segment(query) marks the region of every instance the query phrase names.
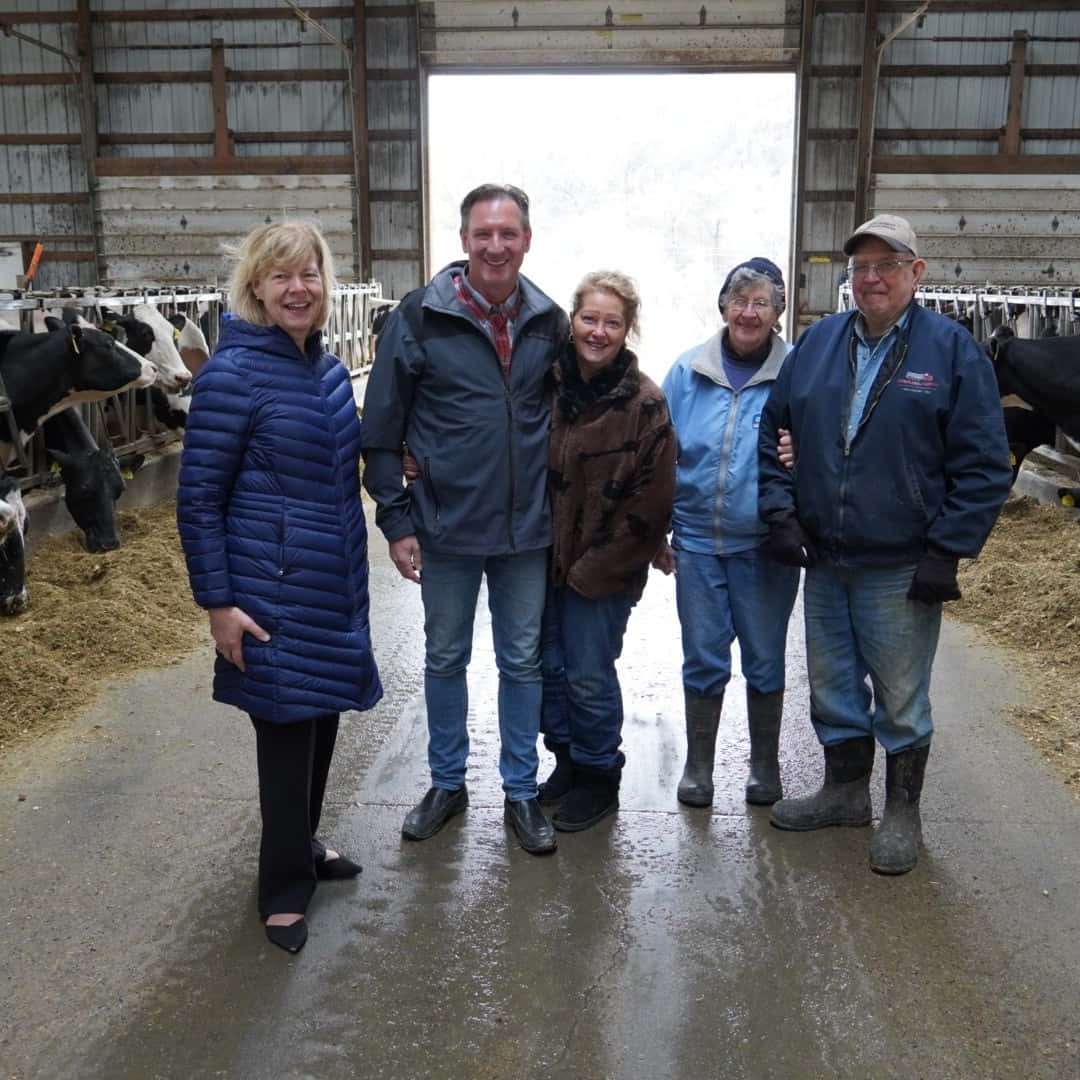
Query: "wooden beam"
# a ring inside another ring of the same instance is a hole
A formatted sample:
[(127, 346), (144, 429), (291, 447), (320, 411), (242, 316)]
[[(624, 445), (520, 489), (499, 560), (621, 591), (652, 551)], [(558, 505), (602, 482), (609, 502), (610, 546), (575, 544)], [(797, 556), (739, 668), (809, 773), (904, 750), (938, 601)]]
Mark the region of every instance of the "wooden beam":
[(353, 0), (353, 33), (351, 67), (351, 119), (354, 192), (356, 251), (356, 265), (353, 270), (358, 282), (368, 282), (373, 278), (371, 251), (372, 234), (369, 195), (370, 172), (368, 145), (367, 92), (368, 72), (366, 58), (366, 0)]
[(76, 134), (0, 134), (0, 145), (21, 145), (25, 146), (44, 145), (79, 145), (81, 141), (80, 135)]
[(27, 234), (1, 233), (0, 238), (0, 243), (28, 243), (32, 245), (38, 242), (43, 244), (64, 243), (84, 243), (91, 244), (95, 242), (95, 237), (91, 234)]
[(852, 228), (865, 220), (869, 197), (875, 113), (880, 57), (878, 53), (878, 0), (866, 0), (863, 29), (863, 46), (859, 95), (859, 106), (854, 207)]
[[(1063, 11), (1076, 12), (1076, 0), (935, 0), (928, 14), (936, 16), (969, 13), (1009, 13)], [(818, 0), (817, 14), (848, 13), (861, 14), (866, 0)], [(909, 13), (912, 8), (912, 0), (880, 0), (879, 9), (881, 13)]]
[(788, 293), (786, 309), (787, 340), (795, 339), (798, 314), (802, 303), (801, 297), (806, 288), (806, 276), (803, 266), (803, 248), (807, 217), (806, 206), (810, 192), (804, 189), (808, 176), (808, 132), (811, 107), (811, 86), (806, 74), (810, 65), (815, 27), (814, 12), (815, 0), (802, 0), (802, 14), (798, 68), (796, 79), (796, 148), (792, 198), (792, 241), (791, 260), (788, 270)]
[(372, 259), (383, 261), (402, 260), (423, 261), (423, 253), (417, 249), (379, 249), (371, 251)]
[(270, 157), (128, 157), (98, 158), (95, 163), (99, 176), (239, 175), (254, 174), (263, 175), (288, 174), (297, 175), (352, 174), (353, 163), (351, 156), (287, 156)]
[[(296, 17), (282, 6), (244, 8), (190, 8), (96, 11), (93, 20), (104, 23), (127, 23), (175, 21), (210, 22), (253, 20), (269, 20), (291, 22)], [(65, 11), (0, 13), (0, 25), (76, 23), (77, 11), (69, 9)], [(312, 6), (304, 4), (305, 11), (319, 19), (351, 17), (351, 8), (344, 6)]]
[(88, 203), (91, 201), (89, 193), (81, 192), (55, 193), (11, 192), (0, 192), (0, 205), (32, 204), (51, 205), (75, 205)]
[[(923, 65), (907, 64), (881, 65), (880, 72), (881, 78), (992, 77), (1009, 77), (1010, 64), (996, 64), (961, 64)], [(1026, 69), (1028, 77), (1043, 77), (1056, 76), (1075, 77), (1080, 76), (1080, 64), (1030, 64)], [(810, 76), (825, 78), (857, 78), (862, 76), (862, 66), (857, 64), (845, 65), (816, 65), (811, 68)]]
[(225, 62), (225, 48), (223, 38), (213, 38), (211, 48), (211, 75), (212, 101), (214, 120), (214, 157), (221, 159), (232, 157), (236, 151), (228, 129), (227, 92), (227, 74)]
[(369, 190), (369, 198), (371, 202), (414, 202), (418, 201), (420, 197), (420, 193), (413, 189), (405, 190)]
[(77, 0), (78, 21), (76, 32), (76, 44), (78, 59), (80, 138), (90, 205), (90, 226), (94, 235), (92, 241), (92, 285), (98, 285), (102, 279), (97, 253), (100, 249), (95, 201), (97, 186), (97, 176), (95, 162), (99, 154), (93, 44), (91, 0)]
[[(1000, 128), (908, 128), (876, 129), (874, 135), (875, 141), (987, 141), (997, 141), (1005, 129)], [(1020, 133), (1021, 140), (1071, 141), (1080, 139), (1080, 128), (1021, 128)], [(813, 141), (832, 141), (857, 139), (857, 128), (815, 128), (808, 131), (808, 138)]]
[(1020, 128), (1022, 105), (1026, 73), (1025, 70), (1027, 55), (1028, 34), (1026, 30), (1014, 30), (1009, 69), (1009, 88), (1006, 120), (1003, 132), (999, 140), (999, 153), (1007, 155), (1019, 154), (1021, 141)]
[(986, 173), (1049, 175), (1054, 174), (1080, 174), (1080, 155), (890, 155), (878, 154), (873, 157), (873, 173), (975, 174)]
[[(346, 131), (325, 131), (312, 129), (293, 131), (239, 132), (230, 130), (229, 136), (234, 143), (244, 144), (278, 142), (351, 142), (351, 134)], [(99, 135), (99, 144), (104, 145), (166, 145), (213, 144), (215, 139), (214, 132), (196, 133), (162, 133), (112, 133)], [(22, 136), (0, 136), (0, 146), (6, 141), (17, 144), (25, 140)], [(76, 136), (58, 136), (55, 141), (78, 140)]]

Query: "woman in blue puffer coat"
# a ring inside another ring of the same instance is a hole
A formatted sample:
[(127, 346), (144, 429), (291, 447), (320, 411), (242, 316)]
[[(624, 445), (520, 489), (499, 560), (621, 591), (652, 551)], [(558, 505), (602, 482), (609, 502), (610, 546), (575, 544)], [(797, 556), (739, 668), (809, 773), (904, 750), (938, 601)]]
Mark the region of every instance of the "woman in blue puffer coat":
[(333, 277), (331, 255), (318, 229), (303, 223), (279, 223), (255, 229), (240, 245), (218, 347), (195, 382), (182, 455), (177, 500), (178, 524), (195, 601), (208, 611), (217, 653), (212, 697), (248, 712), (255, 727), (263, 833), (260, 846), (258, 904), (269, 941), (294, 953), (307, 939), (305, 912), (318, 880), (354, 877), (361, 868), (315, 838), (341, 711), (372, 708), (382, 693), (370, 642), (366, 524), (359, 491), (359, 425), (348, 372), (337, 358), (324, 351), (320, 329), (326, 320)]

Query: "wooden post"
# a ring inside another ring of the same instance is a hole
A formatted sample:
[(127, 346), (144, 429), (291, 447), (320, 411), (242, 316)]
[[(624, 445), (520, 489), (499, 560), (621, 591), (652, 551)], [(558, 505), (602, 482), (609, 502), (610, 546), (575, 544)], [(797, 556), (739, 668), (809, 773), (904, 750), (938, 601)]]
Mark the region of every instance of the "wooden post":
[(234, 146), (228, 125), (227, 96), (227, 73), (225, 64), (224, 39), (212, 38), (211, 67), (212, 96), (214, 119), (214, 157), (220, 159), (234, 157)]
[(1006, 155), (1019, 155), (1021, 147), (1021, 118), (1026, 68), (1028, 34), (1027, 30), (1014, 30), (1011, 55), (1009, 66), (1009, 89), (1006, 121), (1003, 132), (999, 139), (999, 153)]
[(800, 329), (798, 317), (801, 297), (808, 289), (803, 268), (804, 234), (806, 226), (805, 189), (807, 180), (808, 133), (811, 87), (810, 76), (815, 0), (803, 0), (800, 42), (799, 70), (797, 76), (797, 137), (793, 186), (792, 227), (792, 251), (788, 282), (786, 320), (789, 341), (794, 341)]
[(855, 186), (852, 230), (867, 219), (869, 207), (869, 191), (872, 180), (871, 170), (874, 132), (879, 60), (877, 37), (878, 9), (878, 0), (866, 0), (862, 70), (860, 82), (860, 109), (857, 144), (857, 169)]
[(354, 268), (358, 284), (372, 280), (370, 189), (368, 142), (367, 99), (366, 26), (366, 0), (353, 0), (353, 34), (351, 68), (352, 151), (355, 201)]
[(89, 227), (92, 249), (90, 264), (93, 286), (102, 283), (99, 255), (101, 248), (98, 220), (97, 191), (98, 181), (96, 166), (98, 154), (98, 136), (92, 41), (92, 20), (90, 0), (77, 0), (76, 50), (79, 62), (76, 88), (79, 94), (80, 126), (80, 139), (83, 153), (87, 184)]

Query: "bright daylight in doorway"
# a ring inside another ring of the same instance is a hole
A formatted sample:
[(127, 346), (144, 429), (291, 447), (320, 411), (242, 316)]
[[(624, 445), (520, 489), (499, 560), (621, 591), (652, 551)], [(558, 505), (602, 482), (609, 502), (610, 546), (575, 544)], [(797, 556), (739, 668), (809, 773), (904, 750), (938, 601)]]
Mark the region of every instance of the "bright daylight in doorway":
[(718, 326), (717, 292), (729, 267), (755, 255), (767, 256), (788, 272), (794, 135), (794, 76), (787, 74), (437, 75), (429, 80), (429, 112), (432, 272), (460, 256), (458, 205), (466, 190), (486, 181), (515, 183), (529, 194), (534, 238), (523, 271), (558, 302), (568, 307), (573, 288), (586, 271), (605, 268), (622, 270), (637, 279), (643, 297), (642, 337), (638, 350), (643, 368), (659, 380), (678, 354), (712, 334)]

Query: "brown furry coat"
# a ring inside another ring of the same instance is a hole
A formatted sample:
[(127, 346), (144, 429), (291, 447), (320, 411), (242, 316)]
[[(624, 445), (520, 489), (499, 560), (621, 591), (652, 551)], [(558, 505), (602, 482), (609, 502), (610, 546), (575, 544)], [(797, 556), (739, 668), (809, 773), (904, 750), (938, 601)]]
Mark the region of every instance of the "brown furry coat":
[(654, 382), (639, 371), (636, 356), (624, 348), (609, 367), (587, 382), (581, 378), (571, 343), (554, 366), (556, 388), (549, 456), (549, 489), (555, 526), (550, 575), (554, 586), (568, 585), (581, 595), (592, 599), (624, 592), (638, 599), (644, 588), (651, 560), (669, 529), (674, 489), (676, 441), (664, 395)]

